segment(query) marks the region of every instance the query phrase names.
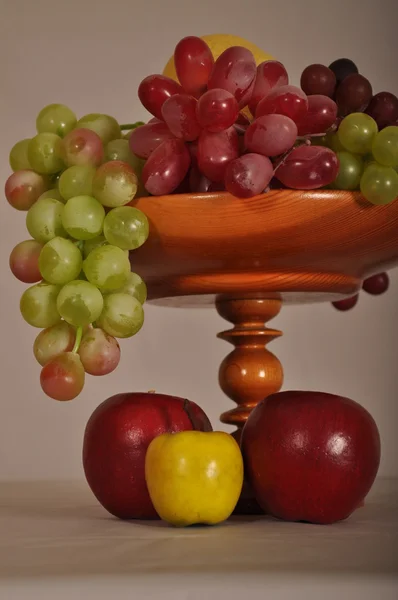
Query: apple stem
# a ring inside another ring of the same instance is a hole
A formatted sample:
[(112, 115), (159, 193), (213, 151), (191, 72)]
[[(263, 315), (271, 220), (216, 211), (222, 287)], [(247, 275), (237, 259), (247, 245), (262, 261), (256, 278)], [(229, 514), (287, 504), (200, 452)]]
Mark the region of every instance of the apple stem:
[(190, 401), (186, 399), (184, 400), (183, 409), (184, 411), (187, 415), (194, 431), (198, 429), (195, 417), (192, 412), (191, 407)]
[(72, 350), (72, 352), (76, 354), (78, 352), (80, 345), (82, 337), (83, 328), (81, 326), (76, 329), (76, 337), (74, 346)]

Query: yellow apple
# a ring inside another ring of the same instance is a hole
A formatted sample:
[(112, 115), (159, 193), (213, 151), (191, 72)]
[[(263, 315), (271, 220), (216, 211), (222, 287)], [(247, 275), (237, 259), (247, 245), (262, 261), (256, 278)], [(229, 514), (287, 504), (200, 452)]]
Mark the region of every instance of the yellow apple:
[(155, 509), (161, 518), (175, 526), (180, 527), (196, 524), (205, 524), (214, 525), (227, 519), (233, 511), (239, 498), (243, 483), (243, 461), (240, 449), (234, 438), (225, 432), (211, 432), (185, 431), (171, 434), (163, 434), (152, 440), (147, 451), (145, 465), (145, 477), (150, 496)]

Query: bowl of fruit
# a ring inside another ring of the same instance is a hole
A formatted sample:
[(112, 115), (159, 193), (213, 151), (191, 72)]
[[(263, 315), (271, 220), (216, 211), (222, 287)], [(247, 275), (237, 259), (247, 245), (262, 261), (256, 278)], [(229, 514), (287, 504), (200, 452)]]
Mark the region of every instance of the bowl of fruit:
[[(59, 401), (70, 401), (82, 392), (86, 373), (103, 376), (116, 368), (121, 354), (118, 340), (135, 336), (143, 326), (145, 301), (177, 307), (212, 305), (234, 327), (218, 335), (236, 346), (220, 366), (219, 385), (238, 406), (221, 416), (221, 421), (238, 427), (233, 436), (240, 442), (242, 429), (256, 405), (281, 390), (283, 367), (265, 345), (282, 333), (266, 326), (285, 303), (329, 301), (342, 311), (355, 306), (360, 288), (375, 296), (388, 289), (387, 269), (398, 264), (398, 98), (389, 92), (374, 93), (369, 81), (351, 60), (342, 57), (327, 65), (311, 64), (302, 71), (300, 86), (292, 84), (285, 66), (249, 43), (226, 36), (186, 37), (179, 42), (163, 73), (147, 76), (138, 86), (138, 99), (150, 115), (145, 121), (120, 125), (112, 116), (94, 113), (77, 118), (73, 111), (61, 104), (49, 104), (37, 115), (35, 136), (17, 142), (9, 153), (12, 172), (4, 188), (9, 204), (25, 214), (30, 239), (21, 242), (11, 251), (10, 269), (19, 280), (30, 285), (21, 295), (21, 315), (30, 325), (42, 329), (34, 343), (34, 355), (42, 367), (40, 381), (45, 394)], [(374, 444), (370, 481), (377, 470), (378, 438), (368, 417), (364, 417)], [(176, 407), (185, 414), (186, 404), (179, 402)]]
[[(291, 84), (286, 67), (248, 42), (234, 46), (229, 36), (188, 37), (178, 43), (164, 73), (147, 76), (138, 86), (138, 98), (151, 116), (147, 121), (120, 126), (111, 115), (88, 114), (78, 120), (68, 106), (53, 104), (43, 108), (36, 120), (37, 135), (18, 142), (10, 152), (11, 175), (5, 185), (6, 198), (13, 207), (26, 213), (26, 225), (31, 238), (18, 244), (10, 255), (10, 268), (17, 278), (32, 285), (21, 296), (21, 313), (29, 324), (44, 329), (35, 342), (35, 355), (43, 367), (41, 381), (44, 391), (59, 401), (77, 396), (84, 383), (84, 372), (102, 375), (116, 368), (120, 354), (118, 339), (134, 336), (143, 325), (145, 300), (168, 305), (213, 305), (240, 330), (227, 338), (240, 346), (247, 323), (257, 323), (261, 336), (268, 336), (264, 322), (277, 314), (282, 302), (332, 301), (341, 310), (355, 305), (362, 284), (369, 293), (380, 293), (388, 287), (388, 277), (381, 273), (398, 262), (398, 126), (398, 99), (390, 92), (373, 93), (372, 86), (350, 59), (338, 59), (328, 66), (313, 64), (303, 70), (299, 87)], [(245, 394), (251, 406), (267, 387), (268, 376), (257, 382), (265, 356), (261, 356)], [(242, 400), (224, 369), (220, 379), (235, 399)], [(251, 384), (258, 386), (258, 395), (249, 393)], [(273, 371), (278, 386), (282, 376)]]

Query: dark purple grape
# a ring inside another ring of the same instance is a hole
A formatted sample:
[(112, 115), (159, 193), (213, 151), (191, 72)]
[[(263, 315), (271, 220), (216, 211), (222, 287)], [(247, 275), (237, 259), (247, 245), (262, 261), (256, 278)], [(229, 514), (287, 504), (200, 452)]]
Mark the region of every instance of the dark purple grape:
[(337, 87), (336, 96), (336, 100), (339, 110), (339, 114), (345, 116), (354, 112), (361, 112), (366, 109), (372, 97), (372, 87), (368, 79), (359, 74), (353, 74), (346, 77), (342, 83)]
[(359, 296), (358, 294), (354, 295), (354, 296), (333, 302), (332, 303), (332, 304), (337, 310), (342, 311), (347, 311), (351, 309), (356, 306), (357, 302), (358, 302)]
[(349, 75), (358, 73), (358, 69), (354, 62), (349, 59), (345, 58), (341, 58), (336, 60), (329, 65), (329, 69), (331, 69), (335, 76), (337, 85), (338, 85)]
[(336, 85), (336, 77), (333, 71), (329, 68), (321, 64), (313, 64), (305, 68), (301, 76), (300, 84), (302, 89), (308, 96), (313, 95), (321, 95), (333, 97)]
[(393, 124), (398, 120), (398, 99), (394, 94), (387, 92), (380, 92), (372, 98), (365, 112), (375, 120), (379, 128), (380, 129)]
[(389, 277), (387, 273), (383, 272), (372, 276), (364, 280), (362, 287), (364, 291), (371, 295), (380, 295), (384, 293), (388, 290), (389, 286)]

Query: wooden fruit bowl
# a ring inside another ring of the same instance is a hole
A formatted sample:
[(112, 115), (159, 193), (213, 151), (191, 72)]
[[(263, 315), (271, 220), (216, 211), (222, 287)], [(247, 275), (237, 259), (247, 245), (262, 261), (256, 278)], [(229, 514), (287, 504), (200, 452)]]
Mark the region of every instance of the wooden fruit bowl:
[(320, 190), (308, 192), (281, 189), (246, 200), (238, 199), (226, 193), (198, 194), (140, 198), (135, 205), (150, 218), (150, 235), (148, 241), (139, 249), (131, 253), (132, 268), (142, 276), (148, 285), (149, 300), (158, 304), (180, 306), (216, 305), (219, 314), (235, 325), (232, 329), (218, 334), (236, 347), (221, 364), (219, 379), (221, 388), (238, 406), (221, 416), (221, 421), (238, 426), (236, 437), (253, 407), (263, 398), (281, 388), (283, 380), (282, 366), (277, 358), (264, 346), (282, 332), (265, 327), (265, 323), (277, 315), (283, 302), (306, 302), (331, 301), (357, 292), (364, 278), (398, 264), (398, 200), (386, 206), (374, 206), (366, 202), (359, 193)]

